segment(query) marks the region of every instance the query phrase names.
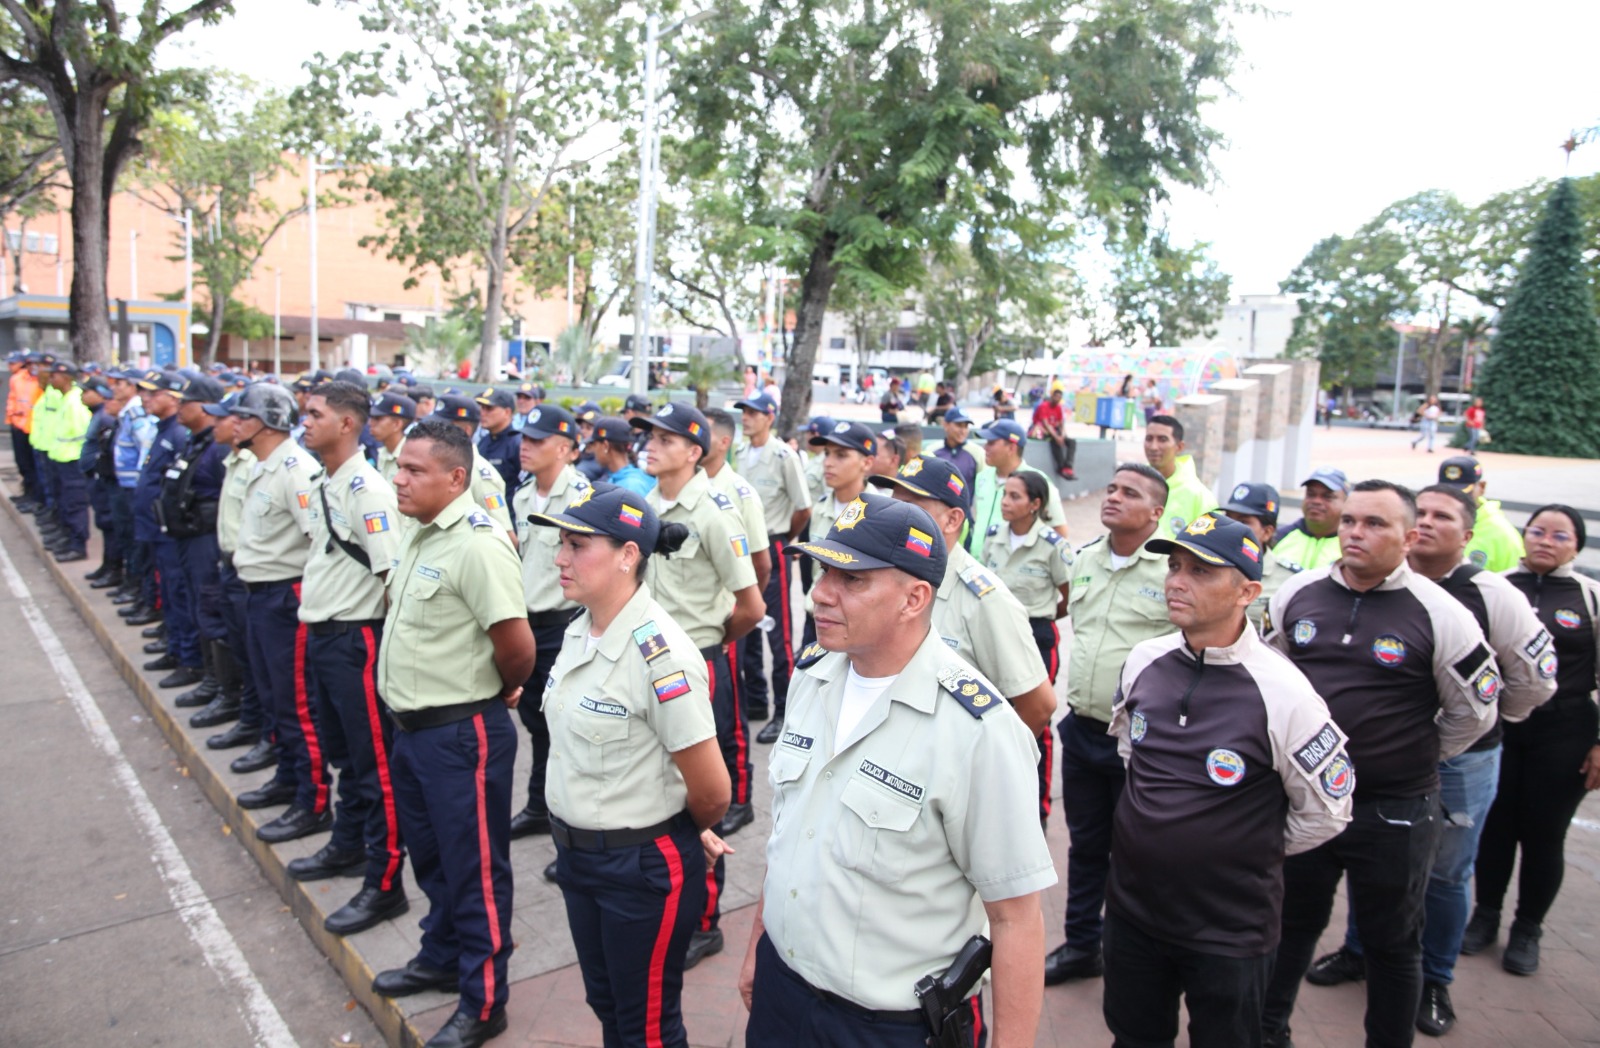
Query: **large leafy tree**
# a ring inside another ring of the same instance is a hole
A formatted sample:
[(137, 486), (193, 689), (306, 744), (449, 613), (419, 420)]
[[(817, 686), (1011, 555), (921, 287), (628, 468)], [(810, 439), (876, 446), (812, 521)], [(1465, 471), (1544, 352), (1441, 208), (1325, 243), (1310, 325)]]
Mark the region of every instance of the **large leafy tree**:
[(1519, 453), (1576, 457), (1593, 456), (1600, 443), (1600, 352), (1600, 327), (1584, 261), (1586, 242), (1576, 185), (1565, 178), (1554, 186), (1507, 305), (1498, 318), (1498, 330), (1479, 382), (1497, 450)]
[(991, 245), (982, 260), (966, 243), (938, 253), (930, 260), (920, 292), (921, 327), (918, 344), (937, 351), (943, 374), (955, 382), (957, 398), (965, 396), (973, 375), (994, 369), (990, 351), (997, 342), (1057, 312), (1061, 305), (1051, 274), (1058, 264), (1015, 243), (997, 248)]
[(794, 231), (797, 245), (785, 267), (801, 275), (796, 336), (788, 361), (779, 427), (787, 432), (807, 413), (824, 311), (836, 282), (847, 273), (863, 288), (904, 288), (917, 282), (928, 247), (955, 239), (969, 223), (1000, 230), (1020, 211), (1093, 214), (1115, 227), (1141, 228), (1147, 214), (1173, 184), (1203, 185), (1210, 176), (1208, 154), (1218, 137), (1199, 112), (1228, 73), (1235, 49), (1227, 19), (1231, 6), (1212, 0), (1094, 0), (1069, 8), (1047, 0), (874, 0), (731, 0), (699, 28), (700, 40), (677, 59), (673, 88), (690, 131), (690, 161), (711, 168), (728, 162), (753, 175), (744, 182), (745, 213), (754, 221), (772, 221)]
[[(13, 289), (18, 293), (23, 292), (22, 265), (26, 222), (36, 216), (56, 210), (55, 191), (66, 189), (59, 138), (51, 112), (39, 93), (22, 82), (0, 82), (0, 221), (13, 214), (21, 219), (16, 246), (8, 250), (13, 261), (12, 275)], [(0, 40), (5, 38), (5, 24), (0, 22)]]
[[(265, 249), (288, 222), (307, 211), (306, 203), (282, 209), (265, 193), (277, 176), (292, 168), (283, 148), (290, 120), (286, 98), (273, 91), (262, 91), (246, 79), (211, 70), (206, 95), (156, 115), (148, 137), (148, 164), (136, 174), (138, 195), (153, 206), (176, 217), (188, 212), (194, 221), (193, 254), (199, 282), (206, 290), (209, 334), (201, 355), (204, 363), (213, 360), (222, 334), (257, 330), (258, 324), (230, 327), (235, 291), (251, 277)], [(336, 202), (336, 196), (318, 193), (324, 207)], [(179, 245), (182, 241), (182, 227), (174, 226)]]
[(483, 317), (475, 373), (488, 375), (502, 326), (515, 241), (527, 231), (570, 173), (586, 168), (589, 158), (574, 155), (582, 140), (608, 116), (620, 95), (605, 34), (615, 28), (602, 9), (585, 7), (584, 0), (553, 0), (547, 3), (464, 0), (445, 6), (430, 0), (340, 0), (361, 10), (363, 26), (381, 38), (373, 49), (313, 63), (313, 82), (301, 97), (354, 106), (361, 96), (395, 95), (407, 104), (401, 117), (349, 113), (365, 117), (367, 151), (352, 150), (353, 159), (371, 160), (366, 185), (387, 202), (384, 229), (364, 242), (419, 271), (436, 268), (448, 283), (460, 274), (476, 293)]
[[(1490, 197), (1473, 211), (1474, 230), (1471, 263), (1476, 280), (1469, 290), (1485, 306), (1495, 311), (1505, 306), (1525, 260), (1535, 231), (1545, 213), (1555, 183), (1541, 181)], [(1570, 180), (1584, 234), (1580, 255), (1586, 280), (1600, 310), (1600, 174)]]
[(1144, 340), (1151, 346), (1176, 346), (1187, 338), (1211, 336), (1228, 302), (1231, 280), (1208, 256), (1206, 242), (1187, 247), (1172, 243), (1166, 231), (1157, 231), (1144, 242), (1128, 245), (1120, 252), (1107, 297), (1115, 318), (1113, 332), (1125, 341)]
[(1325, 379), (1347, 386), (1369, 383), (1377, 365), (1394, 351), (1394, 324), (1412, 313), (1416, 305), (1416, 289), (1400, 266), (1408, 248), (1393, 232), (1377, 231), (1350, 238), (1334, 236), (1319, 241), (1280, 285), (1281, 292), (1298, 296), (1300, 311), (1295, 319), (1289, 345), (1290, 354), (1315, 356), (1321, 361)]
[(112, 346), (106, 289), (109, 236), (109, 203), (125, 164), (140, 148), (142, 135), (158, 108), (193, 83), (187, 71), (157, 71), (155, 54), (165, 42), (197, 21), (213, 22), (233, 11), (233, 0), (203, 0), (174, 4), (158, 0), (142, 0), (137, 4), (103, 0), (92, 4), (69, 0), (0, 0), (0, 12), (11, 38), (0, 40), (0, 83), (21, 83), (42, 96), (53, 118), (72, 195), (73, 270), (69, 308), (69, 334), (76, 353), (85, 361), (107, 361)]

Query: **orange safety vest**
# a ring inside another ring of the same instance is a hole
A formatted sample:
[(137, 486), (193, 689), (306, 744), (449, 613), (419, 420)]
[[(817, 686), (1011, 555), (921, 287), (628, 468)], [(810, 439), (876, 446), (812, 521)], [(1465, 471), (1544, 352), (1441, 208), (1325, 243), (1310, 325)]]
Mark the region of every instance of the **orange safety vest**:
[(37, 379), (24, 367), (15, 371), (10, 375), (6, 414), (7, 421), (10, 426), (25, 433), (30, 433), (32, 426), (32, 410), (42, 391)]

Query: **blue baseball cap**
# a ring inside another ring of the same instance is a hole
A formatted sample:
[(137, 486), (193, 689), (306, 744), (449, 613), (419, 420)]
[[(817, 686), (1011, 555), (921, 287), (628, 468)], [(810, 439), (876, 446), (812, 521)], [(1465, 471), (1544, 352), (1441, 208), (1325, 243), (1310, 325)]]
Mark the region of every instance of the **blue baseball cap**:
[(999, 439), (1004, 440), (1020, 448), (1025, 446), (1027, 442), (1026, 431), (1023, 426), (1012, 419), (994, 419), (988, 426), (982, 427), (977, 431), (977, 435), (984, 441)]
[(836, 423), (832, 417), (820, 415), (811, 419), (803, 430), (811, 436), (817, 436), (831, 431)]
[(972, 423), (973, 419), (962, 410), (959, 405), (949, 407), (944, 414), (943, 419), (946, 423)]
[(483, 391), (475, 400), (480, 406), (502, 408), (508, 410), (515, 410), (516, 405), (514, 397), (510, 392), (491, 387)]
[(914, 504), (880, 495), (864, 493), (847, 505), (822, 541), (794, 543), (785, 548), (785, 554), (810, 556), (830, 569), (858, 571), (894, 568), (937, 587), (943, 582), (947, 561), (947, 551), (942, 535), (927, 512)]
[(1249, 527), (1232, 519), (1205, 514), (1171, 538), (1153, 538), (1145, 544), (1145, 549), (1158, 554), (1168, 554), (1177, 548), (1183, 548), (1209, 564), (1238, 568), (1250, 581), (1259, 581), (1261, 577), (1261, 549)]
[(385, 416), (390, 417), (397, 417), (409, 420), (416, 418), (417, 408), (415, 402), (407, 396), (397, 393), (385, 392), (378, 399), (371, 412), (373, 417)]
[(472, 398), (454, 394), (445, 394), (437, 399), (437, 405), (431, 417), (453, 422), (465, 422), (478, 423), (481, 415), (478, 403)]
[(869, 484), (884, 489), (898, 488), (918, 497), (929, 498), (970, 513), (970, 494), (964, 477), (946, 460), (934, 457), (919, 457), (907, 462), (892, 476), (875, 475), (867, 478)]
[(600, 484), (586, 489), (560, 513), (532, 513), (529, 519), (535, 525), (559, 528), (563, 530), (586, 535), (602, 534), (621, 542), (631, 541), (637, 544), (641, 553), (648, 556), (655, 550), (660, 531), (660, 520), (645, 498), (630, 490), (607, 484)]
[(681, 435), (693, 441), (707, 454), (710, 450), (711, 425), (702, 412), (687, 404), (669, 403), (658, 409), (652, 416), (629, 419), (632, 428), (649, 430), (657, 428)]
[(1221, 506), (1220, 510), (1258, 518), (1268, 525), (1276, 525), (1280, 500), (1278, 490), (1270, 484), (1248, 482), (1236, 485), (1230, 494), (1229, 501)]
[(778, 406), (771, 396), (763, 393), (749, 399), (737, 401), (734, 406), (741, 410), (750, 410), (766, 414), (770, 416), (777, 414)]
[(1346, 474), (1341, 469), (1324, 467), (1316, 470), (1302, 482), (1302, 487), (1314, 482), (1321, 484), (1331, 490), (1336, 490), (1344, 494), (1349, 494), (1350, 487)]
[(570, 412), (558, 405), (547, 403), (531, 408), (520, 431), (521, 436), (537, 439), (553, 436), (564, 437), (576, 443), (579, 439), (579, 432), (576, 420)]
[(878, 437), (864, 424), (841, 420), (833, 423), (831, 430), (812, 436), (808, 442), (813, 447), (833, 445), (856, 451), (870, 457), (876, 454), (878, 446)]

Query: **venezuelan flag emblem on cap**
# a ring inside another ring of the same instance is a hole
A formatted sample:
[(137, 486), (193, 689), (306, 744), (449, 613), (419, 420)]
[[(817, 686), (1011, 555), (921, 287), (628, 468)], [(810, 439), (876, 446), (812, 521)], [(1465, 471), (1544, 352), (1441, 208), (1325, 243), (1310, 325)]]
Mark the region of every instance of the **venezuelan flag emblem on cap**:
[(915, 528), (909, 528), (905, 548), (921, 556), (928, 557), (932, 555), (932, 536)]
[(621, 505), (619, 513), (619, 520), (634, 527), (642, 527), (643, 518), (641, 510), (625, 503)]
[(697, 438), (700, 435), (702, 428), (698, 422), (692, 421), (687, 423), (687, 429), (690, 435)]

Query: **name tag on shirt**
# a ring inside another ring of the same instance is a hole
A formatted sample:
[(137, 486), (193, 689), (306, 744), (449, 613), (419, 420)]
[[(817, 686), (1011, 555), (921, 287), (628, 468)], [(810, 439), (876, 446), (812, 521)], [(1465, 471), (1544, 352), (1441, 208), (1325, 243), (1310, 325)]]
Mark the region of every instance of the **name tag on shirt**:
[(581, 708), (600, 715), (625, 719), (628, 715), (628, 711), (625, 706), (612, 702), (594, 699), (586, 696), (581, 699), (579, 704)]

